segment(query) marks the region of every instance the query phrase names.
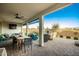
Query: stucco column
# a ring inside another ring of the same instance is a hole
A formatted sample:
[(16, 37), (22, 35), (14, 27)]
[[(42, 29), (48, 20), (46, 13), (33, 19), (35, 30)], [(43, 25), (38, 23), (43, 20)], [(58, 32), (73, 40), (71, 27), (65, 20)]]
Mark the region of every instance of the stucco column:
[(23, 26), (22, 28), (23, 24), (21, 24), (21, 29), (18, 30), (22, 30), (20, 32), (23, 37)]
[(44, 46), (44, 21), (43, 16), (40, 16), (39, 19), (39, 44), (40, 46)]
[(28, 35), (28, 23), (26, 23), (26, 35)]

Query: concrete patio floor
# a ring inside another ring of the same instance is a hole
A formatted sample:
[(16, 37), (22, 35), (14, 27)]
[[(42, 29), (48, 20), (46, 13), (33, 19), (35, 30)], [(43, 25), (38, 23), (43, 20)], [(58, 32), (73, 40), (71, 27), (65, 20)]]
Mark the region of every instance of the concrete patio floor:
[[(9, 57), (10, 56), (79, 56), (79, 47), (74, 45), (75, 41), (76, 40), (66, 39), (53, 39), (55, 40), (50, 40), (47, 42), (46, 42), (44, 47), (39, 47), (38, 45), (38, 41), (33, 41), (32, 51), (32, 55), (31, 52), (30, 47), (28, 51), (26, 49), (26, 52), (23, 51), (23, 48), (22, 50), (18, 50), (18, 53), (17, 50), (12, 51), (14, 50), (10, 48), (12, 47), (8, 45), (8, 47), (6, 47), (6, 49)], [(29, 54), (28, 52), (29, 50)]]
[(47, 44), (46, 42), (44, 47), (33, 47), (32, 55), (35, 56), (79, 56), (79, 47), (74, 45), (75, 41), (76, 40), (64, 39), (55, 39), (51, 41), (48, 41)]

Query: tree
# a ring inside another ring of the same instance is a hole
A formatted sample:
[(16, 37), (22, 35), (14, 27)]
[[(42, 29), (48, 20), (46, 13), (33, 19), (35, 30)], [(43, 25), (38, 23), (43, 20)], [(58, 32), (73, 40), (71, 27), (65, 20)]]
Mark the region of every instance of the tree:
[(57, 30), (58, 28), (59, 30), (59, 24), (54, 24), (52, 27), (53, 32)]

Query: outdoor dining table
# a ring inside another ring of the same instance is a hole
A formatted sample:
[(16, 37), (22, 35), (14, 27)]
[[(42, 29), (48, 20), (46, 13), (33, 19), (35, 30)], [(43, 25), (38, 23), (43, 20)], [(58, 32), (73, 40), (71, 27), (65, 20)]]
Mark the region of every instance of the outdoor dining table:
[(17, 43), (18, 47), (21, 47), (23, 43), (25, 47), (25, 45), (26, 45), (30, 46), (28, 45), (32, 45), (32, 41), (31, 37), (26, 36), (24, 37), (17, 37)]
[(26, 36), (24, 37), (17, 37), (18, 44), (19, 43), (24, 43), (24, 40), (28, 40), (29, 39), (30, 41), (31, 37)]
[[(21, 48), (24, 47), (24, 50), (26, 54), (26, 51), (27, 51), (27, 53), (29, 54), (29, 51), (31, 50), (31, 54), (30, 55), (32, 55), (32, 40), (31, 37), (25, 36), (25, 37), (19, 37), (17, 38), (17, 45), (18, 45), (18, 47), (21, 47)], [(31, 49), (30, 49), (31, 48)]]

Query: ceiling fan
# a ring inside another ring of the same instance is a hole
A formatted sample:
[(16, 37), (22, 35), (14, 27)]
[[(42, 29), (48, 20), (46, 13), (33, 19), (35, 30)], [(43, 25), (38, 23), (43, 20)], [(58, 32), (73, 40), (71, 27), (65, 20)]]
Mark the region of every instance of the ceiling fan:
[(29, 18), (27, 17), (26, 19), (25, 17), (20, 15), (21, 14), (16, 13), (15, 16), (16, 20), (17, 19), (25, 20)]
[(15, 18), (20, 19), (24, 19), (24, 16), (22, 16), (17, 13), (15, 14)]

